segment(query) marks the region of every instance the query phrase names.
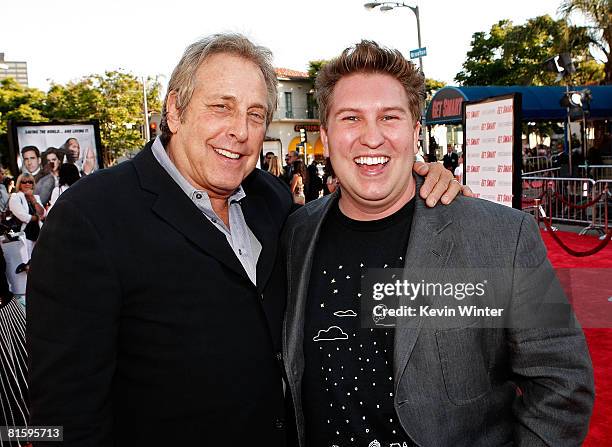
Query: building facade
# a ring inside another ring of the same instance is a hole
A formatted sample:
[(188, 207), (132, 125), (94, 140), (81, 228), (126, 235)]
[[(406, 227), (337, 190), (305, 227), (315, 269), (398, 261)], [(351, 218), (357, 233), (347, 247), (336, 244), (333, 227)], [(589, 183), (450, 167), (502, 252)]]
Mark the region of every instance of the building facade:
[(0, 53), (0, 80), (8, 78), (14, 78), (18, 83), (24, 87), (28, 87), (27, 63), (22, 61), (5, 61), (4, 53)]
[(300, 129), (304, 129), (307, 139), (306, 146), (308, 155), (322, 157), (323, 149), (319, 132), (318, 108), (314, 96), (314, 84), (307, 73), (283, 68), (275, 68), (278, 80), (278, 107), (268, 128), (264, 143), (263, 152), (273, 152), (282, 159), (289, 151), (296, 150), (301, 141), (300, 134)]

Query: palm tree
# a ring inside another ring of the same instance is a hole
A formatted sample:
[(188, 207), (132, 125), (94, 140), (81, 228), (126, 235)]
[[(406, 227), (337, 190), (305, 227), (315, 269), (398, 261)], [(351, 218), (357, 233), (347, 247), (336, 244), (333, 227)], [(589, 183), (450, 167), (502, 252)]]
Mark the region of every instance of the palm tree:
[(612, 59), (611, 55), (612, 41), (612, 0), (562, 0), (559, 10), (567, 19), (570, 14), (575, 11), (581, 13), (592, 23), (591, 34), (592, 43), (600, 49), (605, 54), (606, 60), (604, 69), (605, 75), (604, 84), (612, 84)]

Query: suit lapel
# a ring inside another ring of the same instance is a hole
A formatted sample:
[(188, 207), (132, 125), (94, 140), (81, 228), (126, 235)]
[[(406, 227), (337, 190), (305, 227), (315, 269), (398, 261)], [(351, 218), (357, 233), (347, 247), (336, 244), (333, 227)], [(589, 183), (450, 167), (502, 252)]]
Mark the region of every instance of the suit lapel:
[(153, 212), (183, 235), (203, 251), (212, 256), (231, 270), (249, 281), (248, 276), (227, 241), (225, 235), (215, 228), (188, 197), (184, 192), (172, 179), (154, 157), (149, 143), (133, 160), (134, 165), (138, 173), (141, 185), (145, 189), (157, 195), (152, 207)]
[(288, 295), (286, 311), (283, 329), (283, 354), (287, 360), (287, 364), (293, 374), (297, 376), (304, 369), (304, 357), (303, 346), (306, 300), (308, 296), (308, 289), (313, 259), (321, 228), (326, 216), (333, 204), (337, 200), (338, 194), (334, 193), (309, 205), (307, 217), (299, 224), (294, 227), (287, 243)]
[(269, 205), (266, 202), (265, 198), (251, 190), (245, 188), (247, 196), (241, 201), (243, 214), (246, 222), (249, 227), (262, 246), (261, 252), (256, 266), (258, 294), (262, 292), (264, 287), (267, 283), (274, 266), (277, 251), (279, 230), (276, 226), (269, 209)]
[[(417, 197), (411, 233), (405, 257), (404, 273), (409, 279), (411, 266), (417, 266), (419, 270), (426, 269), (437, 272), (445, 266), (449, 259), (454, 245), (452, 234), (450, 227), (452, 222), (445, 206), (440, 204), (433, 208), (427, 208), (424, 201)], [(423, 319), (419, 317), (407, 319), (399, 319), (395, 330), (394, 353), (394, 376), (396, 383), (398, 383), (412, 353), (423, 324)], [(417, 194), (422, 183), (421, 179), (417, 177)], [(414, 305), (415, 304), (400, 301), (398, 305)], [(435, 281), (441, 281), (441, 275), (436, 274)], [(413, 278), (417, 281), (424, 278)]]

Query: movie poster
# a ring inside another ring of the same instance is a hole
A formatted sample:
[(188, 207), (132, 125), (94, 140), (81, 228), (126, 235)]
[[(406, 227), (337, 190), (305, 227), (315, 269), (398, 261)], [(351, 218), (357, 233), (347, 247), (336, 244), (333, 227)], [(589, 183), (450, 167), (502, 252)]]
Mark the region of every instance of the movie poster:
[[(99, 143), (99, 130), (96, 122), (82, 123), (61, 124), (49, 123), (15, 123), (12, 127), (13, 136), (12, 155), (13, 168), (16, 174), (28, 172), (34, 175), (44, 169), (45, 159), (44, 154), (50, 147), (59, 150), (63, 163), (71, 163), (77, 166), (81, 175), (88, 175), (103, 167), (103, 161)], [(22, 149), (33, 146), (36, 150), (26, 151), (26, 158)]]

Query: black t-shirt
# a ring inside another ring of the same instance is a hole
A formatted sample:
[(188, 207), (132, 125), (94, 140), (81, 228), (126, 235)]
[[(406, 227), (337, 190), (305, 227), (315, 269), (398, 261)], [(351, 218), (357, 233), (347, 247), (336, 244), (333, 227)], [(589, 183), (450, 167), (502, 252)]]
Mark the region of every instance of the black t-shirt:
[(401, 426), (394, 409), (393, 352), (393, 329), (378, 329), (362, 328), (359, 315), (362, 277), (371, 268), (403, 268), (414, 208), (414, 199), (391, 216), (375, 221), (357, 221), (344, 216), (336, 203), (324, 222), (316, 249), (311, 273), (306, 311), (304, 340), (305, 362), (302, 392), (307, 446), (376, 446), (387, 447), (394, 442), (403, 447), (413, 445)]

